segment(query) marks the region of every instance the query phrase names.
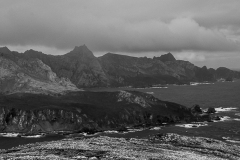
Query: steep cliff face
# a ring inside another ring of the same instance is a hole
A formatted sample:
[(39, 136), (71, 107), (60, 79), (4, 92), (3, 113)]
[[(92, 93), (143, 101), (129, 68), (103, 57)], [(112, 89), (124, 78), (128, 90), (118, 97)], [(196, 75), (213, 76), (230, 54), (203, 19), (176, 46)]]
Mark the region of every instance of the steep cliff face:
[(0, 131), (7, 132), (13, 132), (34, 133), (44, 132), (63, 131), (73, 131), (80, 128), (82, 123), (86, 124), (86, 118), (82, 117), (77, 114), (79, 112), (66, 111), (59, 109), (52, 109), (30, 110), (26, 110), (11, 108), (0, 108)]
[(66, 91), (76, 91), (78, 90), (75, 85), (71, 83), (68, 79), (64, 78), (58, 78), (54, 72), (52, 72), (51, 68), (38, 59), (24, 60), (26, 59), (15, 59), (15, 62), (9, 59), (3, 58), (5, 57), (0, 56), (0, 92), (3, 93), (8, 93), (6, 94), (21, 92), (36, 93), (51, 94), (62, 93)]
[(162, 101), (156, 98), (151, 95), (139, 92), (131, 91), (105, 92), (73, 92), (58, 97), (32, 94), (22, 94), (2, 95), (0, 98), (0, 132), (16, 132), (33, 133), (42, 132), (65, 131), (103, 130), (108, 129), (115, 129), (119, 127), (134, 126), (158, 125), (164, 122), (170, 123), (173, 122), (194, 120), (195, 118), (190, 109), (178, 104)]

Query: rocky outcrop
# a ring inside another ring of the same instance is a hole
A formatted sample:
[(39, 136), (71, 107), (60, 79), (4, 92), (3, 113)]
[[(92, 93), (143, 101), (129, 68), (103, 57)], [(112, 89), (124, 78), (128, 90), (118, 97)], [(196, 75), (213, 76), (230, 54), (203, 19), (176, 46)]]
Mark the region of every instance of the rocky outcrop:
[(167, 54), (162, 55), (159, 57), (155, 57), (152, 59), (157, 59), (163, 62), (173, 61), (177, 60), (175, 58), (171, 53), (167, 53)]
[(0, 98), (0, 128), (1, 132), (17, 132), (32, 133), (43, 132), (66, 131), (78, 131), (91, 130), (96, 131), (121, 128), (121, 127), (148, 126), (160, 125), (163, 123), (173, 123), (183, 121), (191, 121), (197, 118), (192, 114), (190, 109), (181, 105), (169, 102), (162, 101), (156, 98), (151, 95), (139, 92), (133, 91), (103, 92), (88, 92), (84, 91), (82, 92), (73, 92), (63, 95), (53, 96), (30, 94), (20, 94), (2, 95)]
[(207, 110), (207, 113), (216, 113), (216, 112), (215, 108), (211, 107), (210, 106)]
[(91, 160), (102, 159), (106, 160), (119, 159), (142, 159), (185, 160), (204, 160), (208, 159), (215, 160), (221, 160), (228, 159), (235, 160), (240, 159), (240, 147), (237, 145), (228, 144), (221, 141), (208, 138), (183, 136), (171, 133), (163, 135), (159, 133), (149, 139), (123, 138), (116, 138), (103, 136), (84, 138), (70, 138), (62, 140), (47, 142), (43, 142), (15, 147), (15, 148), (0, 151), (0, 159), (17, 159), (21, 160), (30, 159), (39, 159), (43, 160), (52, 159), (87, 159)]
[(202, 114), (203, 112), (200, 106), (196, 104), (197, 105), (193, 105), (191, 108), (191, 112), (194, 114)]

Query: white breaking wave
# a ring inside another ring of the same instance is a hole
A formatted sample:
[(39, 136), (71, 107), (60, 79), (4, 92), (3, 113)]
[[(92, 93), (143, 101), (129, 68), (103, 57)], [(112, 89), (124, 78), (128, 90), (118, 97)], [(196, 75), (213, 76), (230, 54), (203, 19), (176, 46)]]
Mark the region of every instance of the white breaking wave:
[(220, 117), (220, 120), (216, 121), (213, 122), (226, 121), (232, 120), (231, 117), (227, 116), (224, 116)]
[(213, 83), (205, 82), (201, 83), (197, 82), (190, 82), (190, 85), (194, 86), (198, 85), (207, 84), (215, 84)]
[(232, 140), (225, 140), (232, 143), (240, 143), (240, 141)]
[(0, 133), (0, 136), (5, 137), (18, 137), (19, 135), (19, 133)]
[(114, 130), (110, 130), (108, 131), (104, 131), (104, 133), (111, 133), (109, 134), (114, 133), (119, 133), (119, 132)]
[(187, 128), (196, 128), (204, 126), (208, 126), (208, 124), (206, 123), (193, 123), (189, 124), (181, 124), (175, 125), (175, 126)]
[(234, 143), (240, 143), (240, 141), (238, 140), (233, 140), (229, 137), (223, 137), (221, 138), (229, 142)]
[(226, 112), (234, 110), (238, 109), (237, 108), (233, 107), (227, 107), (225, 108), (221, 107), (217, 107), (219, 108), (215, 108), (216, 112)]
[(36, 135), (26, 136), (22, 136), (20, 137), (27, 138), (40, 138), (46, 136), (42, 134), (40, 135)]
[(149, 87), (153, 89), (162, 88), (169, 88), (167, 87)]
[(134, 132), (143, 131), (145, 129), (141, 128), (139, 129), (128, 129), (128, 132)]
[(149, 130), (160, 130), (162, 128), (160, 127), (154, 127)]
[(148, 94), (154, 94), (154, 92), (145, 92)]

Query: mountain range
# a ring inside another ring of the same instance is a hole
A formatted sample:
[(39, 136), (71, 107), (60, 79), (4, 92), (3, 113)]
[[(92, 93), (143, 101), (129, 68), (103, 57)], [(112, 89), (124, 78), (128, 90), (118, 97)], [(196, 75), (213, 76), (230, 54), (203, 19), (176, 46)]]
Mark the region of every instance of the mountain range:
[(190, 108), (174, 103), (160, 100), (149, 94), (135, 91), (96, 92), (79, 89), (86, 87), (105, 87), (128, 86), (146, 86), (170, 83), (180, 84), (192, 81), (214, 81), (218, 78), (240, 78), (240, 73), (226, 68), (218, 68), (217, 70), (198, 67), (189, 62), (175, 59), (171, 53), (157, 57), (152, 58), (127, 56), (108, 53), (100, 57), (95, 57), (91, 51), (84, 45), (75, 48), (67, 54), (55, 56), (46, 54), (32, 50), (21, 53), (11, 51), (6, 47), (0, 48), (0, 132), (9, 132), (34, 133), (45, 132), (49, 133), (67, 131), (85, 132), (107, 130), (138, 126), (151, 126), (160, 125), (163, 123), (174, 123), (184, 121), (207, 121), (211, 120), (211, 115), (200, 114), (195, 112), (195, 108)]
[(135, 57), (110, 53), (108, 53), (100, 57), (95, 57), (92, 52), (88, 49), (86, 45), (76, 47), (71, 51), (63, 55), (49, 55), (33, 50), (28, 50), (23, 53), (19, 53), (15, 51), (11, 51), (6, 47), (0, 48), (0, 88), (2, 92), (7, 92), (11, 93), (18, 92), (41, 92), (48, 93), (49, 91), (55, 93), (62, 93), (69, 90), (79, 90), (79, 88), (100, 87), (107, 87), (130, 86), (136, 87), (169, 84), (188, 84), (192, 82), (215, 81), (221, 78), (240, 78), (240, 72), (234, 71), (224, 67), (221, 67), (216, 69), (208, 68), (205, 66), (201, 68), (187, 61), (180, 60), (176, 60), (171, 53), (152, 58), (142, 57)]

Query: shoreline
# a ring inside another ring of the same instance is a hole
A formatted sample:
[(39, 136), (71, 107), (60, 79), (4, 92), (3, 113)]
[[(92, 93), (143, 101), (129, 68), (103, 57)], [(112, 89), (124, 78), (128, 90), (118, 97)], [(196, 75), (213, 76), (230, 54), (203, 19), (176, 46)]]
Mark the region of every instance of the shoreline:
[[(201, 113), (196, 113), (196, 117), (201, 118), (196, 121), (189, 121), (191, 122), (183, 121), (169, 122), (165, 122), (157, 124), (150, 125), (142, 123), (141, 124), (125, 126), (115, 128), (103, 129), (100, 130), (90, 129), (87, 131), (81, 131), (77, 130), (69, 131), (61, 131), (41, 132), (37, 133), (21, 132), (0, 132), (0, 137), (13, 137), (34, 138), (38, 138), (43, 137), (49, 135), (63, 135), (77, 134), (81, 134), (85, 136), (87, 135), (91, 135), (99, 133), (127, 133), (141, 130), (140, 131), (148, 129), (152, 130), (154, 128), (159, 128), (167, 126), (175, 126), (189, 128), (197, 128), (203, 126), (207, 126), (204, 124), (215, 122), (225, 121), (231, 118), (227, 116), (215, 115), (217, 113), (235, 110), (238, 108), (229, 107), (227, 108), (219, 107), (217, 108), (210, 108), (215, 110), (212, 112), (208, 112), (208, 109), (205, 109), (199, 108), (201, 111)], [(192, 107), (194, 113), (197, 111), (196, 107)]]
[(56, 131), (52, 132), (36, 133), (37, 134), (31, 133), (27, 133), (7, 132), (0, 132), (0, 137), (17, 138), (42, 138), (48, 136), (56, 136), (58, 135), (66, 137), (75, 137), (73, 136), (80, 137), (92, 137), (103, 134), (110, 134), (108, 135), (115, 134), (127, 134), (131, 133), (144, 131), (149, 130), (155, 130), (157, 131), (164, 130), (165, 127), (181, 127), (189, 129), (202, 127), (204, 126), (208, 126), (209, 123), (213, 123), (222, 122), (229, 120), (230, 119), (226, 116), (219, 116), (220, 118), (220, 120), (205, 121), (199, 121), (185, 122), (167, 123), (163, 123), (160, 125), (149, 126), (147, 127), (143, 125), (136, 127), (125, 127), (127, 128), (121, 130), (117, 129), (110, 129), (98, 131), (90, 132), (69, 131)]
[[(189, 133), (192, 132), (191, 129), (195, 129), (201, 127), (205, 127), (211, 125), (211, 123), (226, 122), (224, 121), (234, 120), (236, 119), (225, 116), (218, 115), (225, 112), (234, 111), (237, 109), (233, 107), (219, 107), (214, 109), (217, 111), (214, 114), (210, 113), (208, 114), (212, 117), (216, 117), (216, 115), (220, 118), (219, 120), (203, 121), (182, 122), (174, 123), (162, 123), (161, 125), (157, 125), (149, 126), (142, 124), (141, 125), (122, 128), (114, 129), (109, 129), (98, 131), (90, 132), (68, 131), (58, 131), (43, 133), (30, 134), (28, 133), (18, 133), (4, 132), (0, 133), (0, 138), (2, 137), (15, 138), (19, 138), (28, 139), (31, 141), (36, 138), (35, 142), (46, 141), (51, 141), (51, 136), (61, 136), (63, 137), (59, 139), (74, 138), (89, 138), (103, 136), (116, 137), (120, 138), (121, 137), (129, 137), (138, 139), (142, 139), (144, 134), (146, 138), (154, 133), (158, 132), (167, 133), (171, 133), (172, 127), (174, 127), (185, 128), (186, 130), (186, 134), (182, 132), (182, 129), (177, 129), (177, 132), (172, 132), (174, 133), (182, 135), (189, 136)], [(203, 135), (205, 137), (211, 138), (217, 140), (219, 140), (225, 143), (236, 145), (240, 145), (240, 140), (236, 136), (235, 138), (228, 135), (224, 135), (221, 137), (215, 137)], [(202, 109), (203, 113), (205, 113), (208, 111)], [(29, 144), (33, 142), (28, 142), (30, 143), (21, 143), (24, 144)], [(140, 135), (142, 136), (135, 136), (137, 135), (141, 134)], [(197, 135), (193, 134), (193, 135), (197, 136), (201, 135)], [(169, 128), (164, 128), (166, 127), (171, 127)], [(43, 140), (43, 139), (47, 139), (48, 140)], [(188, 130), (190, 131), (188, 134)], [(148, 133), (149, 131), (149, 134), (145, 134)], [(8, 147), (11, 148), (13, 147)]]

